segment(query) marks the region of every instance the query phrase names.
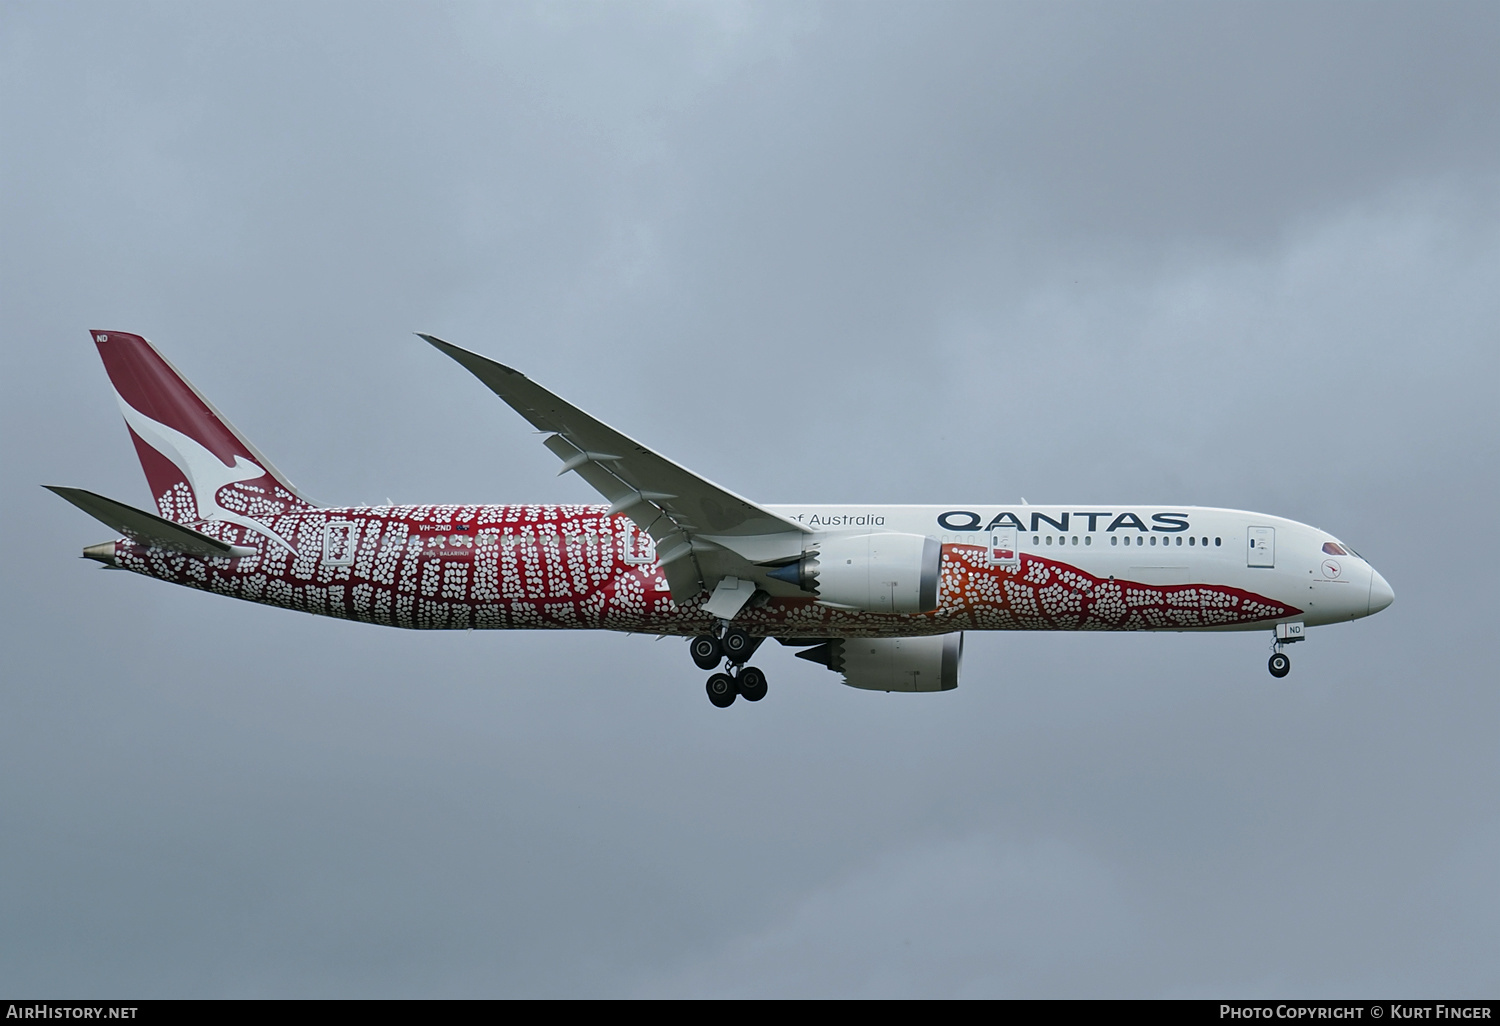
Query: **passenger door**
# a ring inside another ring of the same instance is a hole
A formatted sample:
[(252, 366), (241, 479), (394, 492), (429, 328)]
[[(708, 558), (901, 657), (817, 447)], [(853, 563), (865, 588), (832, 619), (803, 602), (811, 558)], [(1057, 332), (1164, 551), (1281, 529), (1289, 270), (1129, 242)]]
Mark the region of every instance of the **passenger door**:
[(323, 553), (323, 563), (332, 566), (347, 566), (354, 563), (358, 536), (358, 525), (349, 521), (336, 520), (326, 523)]
[(1009, 569), (1018, 569), (1020, 565), (1017, 531), (1013, 528), (996, 527), (990, 529), (987, 548), (988, 556), (987, 561), (989, 565)]
[(1275, 528), (1252, 526), (1247, 530), (1247, 567), (1256, 567), (1275, 568)]

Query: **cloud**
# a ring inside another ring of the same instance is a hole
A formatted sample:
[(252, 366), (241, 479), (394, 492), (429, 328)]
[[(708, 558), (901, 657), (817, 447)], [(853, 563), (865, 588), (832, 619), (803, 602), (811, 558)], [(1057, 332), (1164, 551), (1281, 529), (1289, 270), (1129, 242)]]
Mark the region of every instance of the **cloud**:
[(719, 944), (706, 957), (695, 959), (640, 987), (641, 996), (910, 998), (937, 995), (994, 998), (1108, 991), (1124, 982), (1096, 974), (1112, 953), (1130, 945), (1139, 924), (1109, 867), (1067, 843), (1039, 839), (1021, 843), (983, 835), (946, 841), (936, 839), (855, 862), (847, 874), (810, 894), (757, 931)]
[[(6, 482), (0, 738), (0, 903), (8, 924), (0, 976), (14, 991), (170, 995), (1119, 994), (1494, 992), (1496, 937), (1492, 567), (1500, 267), (1500, 11), (1493, 3), (1391, 4), (371, 6), (354, 21), (337, 5), (9, 4), (0, 17), (0, 306), (0, 469)], [(505, 361), (705, 476), (766, 502), (1172, 501), (1259, 509), (1320, 525), (1369, 554), (1398, 593), (1378, 620), (1315, 631), (1285, 682), (1266, 678), (1264, 636), (971, 635), (960, 689), (938, 696), (863, 695), (772, 646), (767, 701), (713, 711), (681, 644), (592, 634), (383, 632), (99, 572), (75, 557), (98, 527), (35, 486), (74, 483), (144, 506), (150, 499), (86, 332), (94, 326), (143, 332), (307, 493), (329, 502), (589, 500), (514, 414), (408, 332), (425, 329)]]

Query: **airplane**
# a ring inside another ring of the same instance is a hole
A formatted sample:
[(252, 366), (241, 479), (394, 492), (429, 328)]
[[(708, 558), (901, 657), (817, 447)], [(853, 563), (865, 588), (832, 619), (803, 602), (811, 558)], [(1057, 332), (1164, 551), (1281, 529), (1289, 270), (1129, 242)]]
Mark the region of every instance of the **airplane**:
[(83, 557), (142, 575), (245, 600), (372, 624), (415, 629), (600, 629), (686, 638), (714, 706), (765, 698), (767, 675), (748, 661), (768, 637), (864, 690), (922, 693), (957, 688), (965, 632), (1021, 630), (1174, 631), (1271, 631), (1269, 672), (1280, 679), (1291, 670), (1286, 647), (1305, 639), (1306, 628), (1363, 618), (1392, 604), (1392, 587), (1353, 547), (1314, 527), (1261, 513), (1195, 506), (1077, 505), (761, 505), (713, 483), (590, 416), (511, 368), (427, 334), (418, 336), (469, 371), (541, 433), (546, 447), (606, 500), (600, 504), (319, 506), (308, 500), (139, 334), (96, 330), (92, 334), (158, 508), (154, 514), (83, 489), (45, 486), (121, 536), (83, 549)]

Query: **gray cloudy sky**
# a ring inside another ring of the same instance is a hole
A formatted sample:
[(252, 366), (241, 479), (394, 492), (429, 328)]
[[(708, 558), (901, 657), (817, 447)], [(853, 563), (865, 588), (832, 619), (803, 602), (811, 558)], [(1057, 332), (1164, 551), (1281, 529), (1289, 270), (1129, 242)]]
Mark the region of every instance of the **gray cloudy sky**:
[[(1493, 3), (578, 4), (26, 3), (0, 1), (0, 281), (5, 565), (0, 599), (0, 993), (57, 996), (943, 996), (1495, 995), (1500, 989), (1500, 721), (1495, 652), (1500, 374), (1500, 7)], [(715, 711), (682, 643), (616, 635), (398, 632), (244, 604), (94, 568), (76, 555), (108, 532), (38, 487), (70, 483), (146, 506), (148, 494), (86, 330), (145, 333), (294, 480), (323, 502), (592, 500), (509, 409), (409, 332), (425, 329), (510, 363), (703, 474), (764, 502), (1188, 502), (1257, 509), (1319, 525), (1361, 548), (1396, 588), (1396, 605), (1372, 620), (1314, 631), (1285, 681), (1268, 677), (1263, 636), (970, 635), (961, 688), (943, 696), (863, 694), (779, 648), (764, 655), (770, 699)]]

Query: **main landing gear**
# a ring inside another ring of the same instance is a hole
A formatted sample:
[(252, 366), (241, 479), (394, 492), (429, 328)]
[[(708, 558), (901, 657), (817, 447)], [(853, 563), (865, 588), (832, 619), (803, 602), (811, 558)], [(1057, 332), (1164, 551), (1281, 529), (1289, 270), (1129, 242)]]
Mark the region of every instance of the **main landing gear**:
[(727, 668), (711, 675), (705, 685), (710, 703), (720, 708), (728, 708), (738, 696), (752, 702), (760, 701), (767, 693), (767, 681), (763, 672), (756, 667), (743, 665), (765, 639), (749, 635), (742, 629), (724, 626), (717, 634), (698, 636), (691, 641), (690, 651), (695, 664), (702, 670), (712, 670), (727, 662)]

